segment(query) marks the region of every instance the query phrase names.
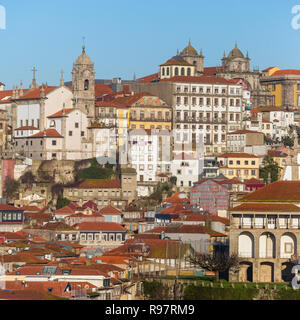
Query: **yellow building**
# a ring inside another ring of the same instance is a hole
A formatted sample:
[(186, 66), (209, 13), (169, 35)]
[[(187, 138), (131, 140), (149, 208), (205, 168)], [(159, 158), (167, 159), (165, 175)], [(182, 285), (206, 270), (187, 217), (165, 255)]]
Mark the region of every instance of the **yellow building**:
[(230, 179), (237, 177), (243, 181), (246, 179), (253, 179), (251, 178), (259, 179), (259, 158), (253, 154), (241, 153), (226, 153), (218, 156), (218, 161), (220, 165), (220, 173)]
[(129, 129), (149, 129), (172, 130), (172, 108), (166, 104), (163, 100), (156, 96), (148, 93), (139, 93), (127, 98), (123, 98), (123, 100), (130, 109)]
[(282, 70), (277, 67), (271, 67), (262, 71), (262, 77), (260, 81), (263, 88), (270, 91), (272, 98), (272, 105), (277, 107), (282, 106), (286, 106), (295, 108), (295, 109), (300, 107), (300, 70), (288, 69), (290, 70)]

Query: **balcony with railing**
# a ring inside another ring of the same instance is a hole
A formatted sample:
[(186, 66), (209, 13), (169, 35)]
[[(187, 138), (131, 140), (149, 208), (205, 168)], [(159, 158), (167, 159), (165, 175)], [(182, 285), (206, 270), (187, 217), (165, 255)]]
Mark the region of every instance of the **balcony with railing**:
[(300, 230), (300, 217), (292, 218), (288, 217), (272, 216), (265, 215), (267, 216), (253, 217), (246, 216), (242, 217), (233, 217), (231, 227), (235, 229), (258, 229), (279, 230), (286, 230), (291, 229), (296, 230)]

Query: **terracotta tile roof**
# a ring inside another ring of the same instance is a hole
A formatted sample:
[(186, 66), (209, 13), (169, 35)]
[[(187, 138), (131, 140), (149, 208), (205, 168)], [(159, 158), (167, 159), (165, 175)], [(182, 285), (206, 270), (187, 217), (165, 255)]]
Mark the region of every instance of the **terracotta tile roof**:
[(24, 131), (28, 130), (32, 131), (39, 130), (38, 128), (31, 126), (22, 126), (24, 127), (20, 127), (14, 130), (17, 131)]
[(258, 134), (256, 133), (263, 134), (263, 133), (257, 131), (245, 130), (238, 130), (236, 131), (227, 133), (229, 134), (227, 135), (236, 134), (244, 134), (251, 133), (249, 134), (253, 133)]
[(156, 96), (150, 93), (146, 92), (140, 92), (142, 93), (137, 93), (133, 95), (131, 95), (127, 97), (121, 97), (114, 100), (113, 102), (117, 104), (125, 107), (129, 107), (133, 105), (133, 104), (137, 102), (144, 97), (156, 97)]
[(100, 179), (87, 179), (82, 182), (78, 184), (76, 188), (85, 189), (120, 189), (121, 187), (121, 182), (120, 180)]
[(160, 66), (170, 66), (174, 65), (187, 66), (193, 66), (193, 65), (184, 60), (182, 61), (180, 60), (170, 59), (165, 63)]
[(273, 150), (268, 150), (268, 155), (272, 157), (283, 157), (283, 158), (288, 156), (289, 155), (281, 151)]
[(265, 183), (263, 179), (259, 179), (254, 178), (250, 179), (244, 179), (244, 184), (247, 185), (265, 185)]
[(26, 300), (34, 301), (32, 300), (39, 301), (50, 300), (54, 300), (59, 299), (53, 295), (49, 294), (48, 293), (35, 290), (25, 290), (21, 289), (23, 290), (12, 290), (6, 291), (0, 290), (0, 300), (7, 300), (21, 301)]
[(223, 154), (218, 156), (218, 158), (258, 158), (258, 157), (252, 154), (242, 153), (225, 153)]
[(266, 72), (271, 70), (276, 67), (269, 67), (263, 70), (262, 71), (262, 72)]
[(179, 241), (175, 240), (146, 239), (131, 239), (126, 241), (124, 245), (115, 249), (111, 250), (103, 255), (124, 255), (126, 256), (131, 255), (139, 257), (142, 253), (138, 251), (131, 251), (131, 248), (134, 247), (145, 244), (149, 248), (149, 252), (147, 256), (149, 258), (164, 258), (168, 257), (169, 259), (178, 258), (179, 252), (184, 257), (191, 245), (187, 244), (184, 244)]
[(204, 68), (204, 75), (207, 76), (215, 76), (217, 73), (218, 72), (222, 71), (224, 69), (221, 67), (208, 67)]
[(103, 215), (114, 215), (121, 216), (122, 214), (122, 212), (112, 206), (108, 206), (104, 208), (99, 211), (100, 214)]
[[(17, 100), (23, 100), (40, 99), (41, 97), (41, 87), (42, 89), (41, 85), (39, 88), (32, 90), (27, 91), (23, 96), (18, 98)], [(58, 87), (54, 86), (47, 86), (49, 87), (44, 87), (45, 95), (47, 95)]]
[(66, 115), (73, 111), (74, 109), (72, 108), (67, 109), (63, 110), (63, 109), (54, 114), (50, 116), (47, 117), (50, 118), (59, 118), (63, 116), (63, 112), (64, 110), (64, 115)]
[(75, 228), (80, 231), (120, 231), (127, 232), (127, 229), (126, 229), (119, 224), (118, 223), (108, 222), (85, 222), (81, 223), (74, 225)]
[(172, 205), (172, 206), (165, 209), (160, 212), (159, 214), (177, 214), (186, 212), (187, 209), (186, 208), (183, 204), (179, 203), (175, 204)]
[(14, 207), (6, 204), (0, 203), (0, 211), (24, 211), (20, 208)]
[(293, 204), (276, 204), (250, 203), (244, 203), (230, 210), (232, 212), (246, 211), (261, 212), (288, 212), (286, 213), (293, 212), (300, 212), (300, 208)]
[(36, 206), (24, 206), (20, 208), (20, 209), (24, 210), (24, 214), (26, 212), (40, 212), (41, 209)]
[(190, 199), (183, 193), (180, 192), (170, 197), (165, 199), (163, 202), (166, 203), (181, 203), (185, 202), (189, 203), (190, 201)]
[(75, 214), (75, 212), (71, 207), (67, 206), (64, 207), (53, 212), (54, 215), (59, 214), (59, 215), (64, 214), (68, 215)]
[(236, 85), (236, 82), (233, 80), (228, 80), (224, 78), (217, 77), (211, 76), (176, 76), (169, 79), (164, 79), (160, 81), (163, 82), (174, 82), (193, 83), (212, 84), (217, 84), (232, 85)]
[(143, 83), (147, 83), (155, 81), (158, 81), (159, 79), (159, 73), (154, 73), (156, 74), (153, 74), (137, 79), (138, 82)]
[(267, 201), (268, 202), (300, 202), (300, 181), (277, 181), (266, 186), (243, 197), (240, 201), (247, 202)]
[(95, 84), (95, 98), (100, 97), (106, 94), (112, 94), (113, 92), (113, 91), (109, 85), (103, 84)]
[(290, 69), (286, 69), (288, 70), (279, 70), (274, 72), (271, 76), (275, 77), (273, 76), (289, 75), (299, 75), (300, 77), (300, 70)]
[(98, 210), (98, 208), (97, 204), (90, 200), (90, 201), (87, 202), (83, 204), (82, 208), (88, 208), (92, 209), (96, 211)]
[(294, 110), (285, 108), (283, 107), (267, 106), (263, 106), (265, 107), (261, 107), (257, 109), (259, 113), (260, 112), (294, 112)]
[(62, 135), (61, 135), (56, 131), (58, 130), (52, 129), (47, 129), (31, 136), (30, 138), (40, 138), (44, 137), (51, 138), (63, 138)]

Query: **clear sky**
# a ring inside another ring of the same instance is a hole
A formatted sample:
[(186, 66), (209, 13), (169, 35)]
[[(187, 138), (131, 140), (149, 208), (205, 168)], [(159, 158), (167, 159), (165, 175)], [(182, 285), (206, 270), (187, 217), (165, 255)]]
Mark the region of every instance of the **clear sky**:
[(0, 0), (0, 4), (6, 7), (6, 30), (0, 30), (1, 44), (0, 62), (1, 68), (0, 81), (5, 82), (7, 90), (22, 80), (27, 88), (32, 78), (31, 70), (35, 65), (38, 69), (37, 78), (39, 83), (46, 82), (50, 85), (59, 85), (60, 69), (65, 70), (65, 80), (71, 80), (72, 63), (81, 54), (82, 38), (86, 37), (87, 52), (95, 63), (96, 78), (107, 78), (120, 77), (124, 79), (133, 79), (134, 72), (141, 77), (158, 71), (158, 66), (187, 45), (190, 38), (196, 50), (202, 49), (205, 56), (205, 66), (220, 65), (224, 50), (228, 53), (237, 41), (239, 47), (245, 54), (248, 49), (252, 68), (258, 66), (262, 69), (271, 66), (300, 69), (300, 30), (295, 30), (291, 27), (292, 7), (300, 3), (300, 1), (280, 0), (254, 0), (250, 1), (238, 0), (126, 0), (84, 0), (53, 0), (49, 1), (27, 0)]

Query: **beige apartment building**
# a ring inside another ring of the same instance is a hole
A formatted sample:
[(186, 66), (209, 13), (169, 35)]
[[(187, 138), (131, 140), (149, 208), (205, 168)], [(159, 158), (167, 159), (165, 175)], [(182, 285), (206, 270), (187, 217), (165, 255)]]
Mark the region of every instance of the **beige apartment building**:
[(123, 170), (121, 174), (121, 179), (87, 179), (73, 186), (64, 188), (64, 197), (74, 202), (83, 203), (90, 201), (97, 203), (99, 210), (109, 205), (119, 208), (124, 208), (136, 199), (137, 181), (136, 174), (136, 170), (128, 168)]
[(226, 153), (218, 156), (218, 161), (220, 165), (220, 173), (224, 175), (228, 178), (231, 179), (236, 177), (243, 181), (246, 179), (253, 179), (251, 178), (259, 179), (259, 157), (252, 154), (242, 153)]
[(238, 201), (230, 211), (230, 253), (239, 255), (240, 261), (240, 270), (236, 273), (231, 273), (230, 277), (230, 281), (249, 282), (290, 282), (293, 276), (291, 272), (294, 262), (299, 261), (300, 251), (300, 209), (299, 205), (300, 201), (300, 181), (278, 181), (247, 195)]

